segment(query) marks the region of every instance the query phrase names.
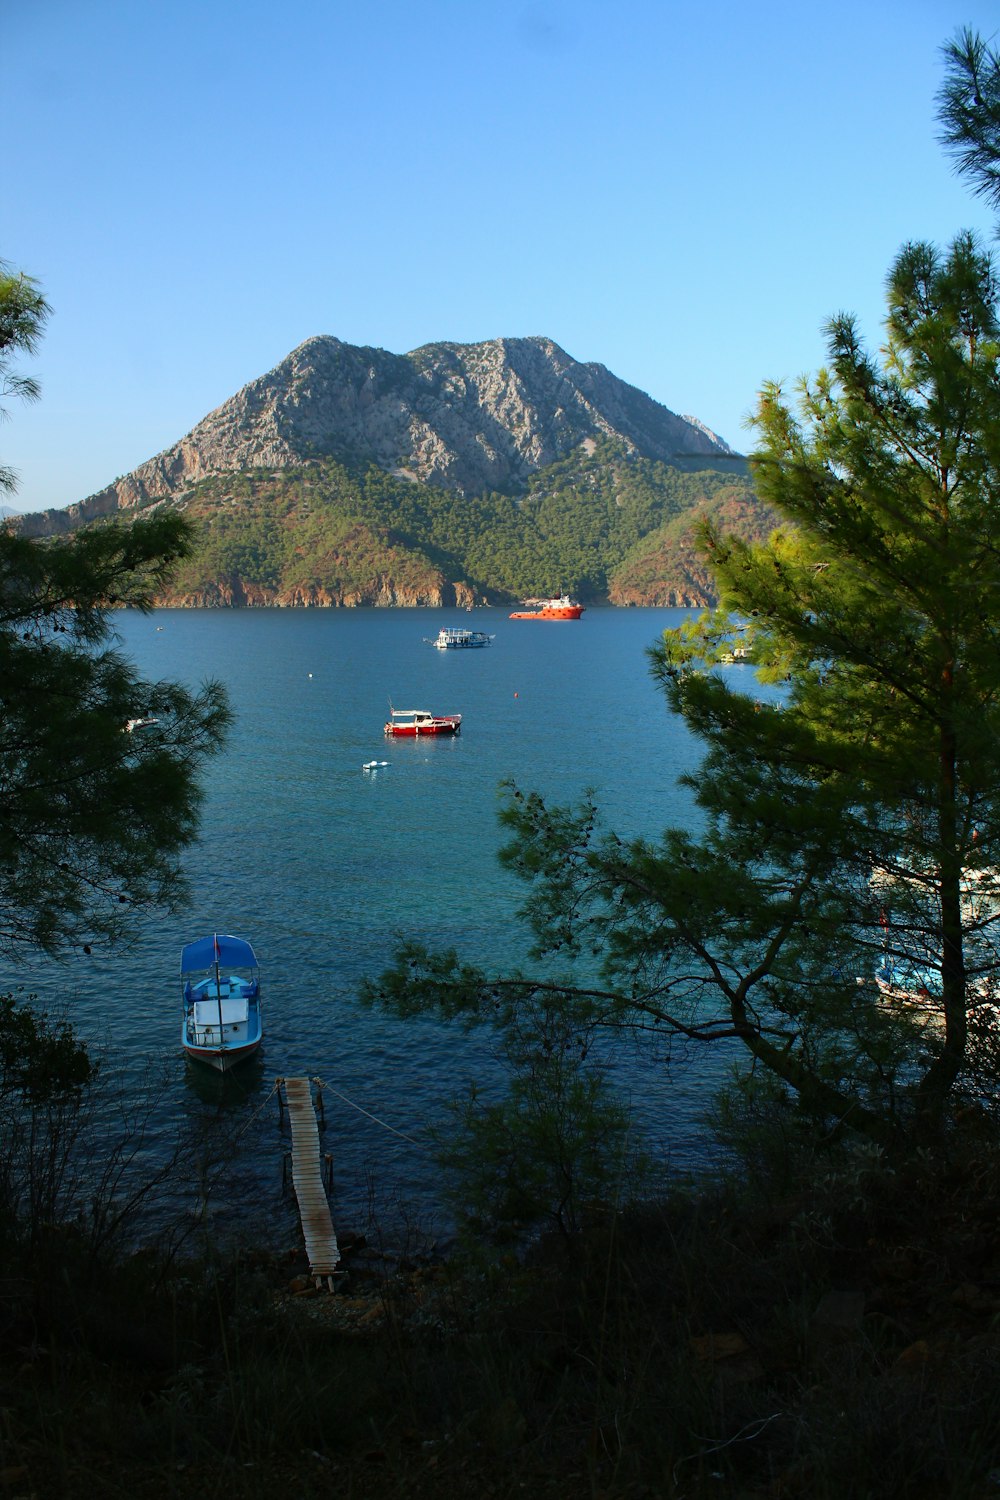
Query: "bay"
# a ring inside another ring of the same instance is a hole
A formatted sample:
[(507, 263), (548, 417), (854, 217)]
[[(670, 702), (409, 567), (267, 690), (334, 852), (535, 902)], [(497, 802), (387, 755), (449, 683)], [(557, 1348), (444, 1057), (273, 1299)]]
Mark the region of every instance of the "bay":
[[(393, 1220), (430, 1233), (447, 1228), (428, 1129), (447, 1120), (447, 1104), (470, 1080), (489, 1087), (499, 1080), (488, 1037), (426, 1019), (404, 1023), (357, 1005), (358, 982), (385, 969), (402, 934), (501, 970), (524, 962), (529, 939), (518, 913), (528, 891), (499, 865), (498, 786), (507, 778), (554, 801), (571, 802), (593, 788), (607, 824), (622, 836), (655, 836), (667, 825), (693, 825), (696, 810), (677, 778), (697, 766), (699, 749), (649, 677), (646, 649), (687, 611), (590, 609), (579, 622), (513, 622), (495, 610), (173, 610), (121, 615), (116, 624), (124, 648), (146, 678), (224, 682), (237, 716), (226, 750), (207, 767), (201, 837), (185, 858), (192, 896), (184, 912), (144, 916), (129, 953), (77, 953), (61, 964), (43, 962), (0, 974), (1, 987), (32, 991), (46, 1010), (69, 1018), (82, 1038), (121, 1063), (127, 1081), (149, 1073), (161, 1079), (143, 1146), (143, 1162), (165, 1158), (182, 1132), (236, 1132), (209, 1206), (221, 1229), (253, 1223), (255, 1237), (294, 1243), (294, 1206), (280, 1187), (288, 1137), (279, 1127), (275, 1079), (306, 1075), (324, 1083), (324, 1147), (333, 1161), (335, 1222), (355, 1228)], [(180, 1048), (179, 954), (183, 943), (215, 929), (250, 938), (261, 962), (266, 1036), (259, 1060), (224, 1081), (186, 1060)], [(724, 1064), (700, 1053), (683, 1064), (627, 1052), (615, 1062), (614, 1078), (656, 1151), (687, 1168), (706, 1146), (701, 1118)], [(463, 713), (462, 734), (443, 740), (389, 741), (382, 734), (390, 705)], [(429, 644), (442, 625), (474, 625), (496, 635), (483, 651), (437, 651)], [(190, 1183), (179, 1178), (170, 1211), (195, 1212)], [(370, 760), (389, 762), (372, 773), (361, 769)]]

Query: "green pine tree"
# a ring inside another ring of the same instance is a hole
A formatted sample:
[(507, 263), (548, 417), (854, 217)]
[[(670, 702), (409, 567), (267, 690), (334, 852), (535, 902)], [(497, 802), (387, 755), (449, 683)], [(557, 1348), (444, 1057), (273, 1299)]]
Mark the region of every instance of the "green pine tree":
[[(535, 959), (555, 960), (599, 954), (601, 974), (593, 990), (565, 989), (565, 1003), (616, 1028), (631, 1023), (665, 1034), (742, 1042), (749, 1063), (770, 1069), (806, 1114), (829, 1129), (848, 1125), (881, 1140), (941, 1125), (967, 1062), (969, 1013), (993, 998), (1000, 961), (994, 940), (1000, 912), (1000, 389), (996, 282), (989, 257), (964, 235), (943, 255), (920, 243), (903, 249), (890, 274), (887, 340), (879, 360), (865, 352), (852, 319), (838, 316), (829, 326), (830, 367), (801, 389), (796, 411), (775, 386), (764, 389), (757, 416), (756, 486), (785, 523), (761, 546), (702, 530), (722, 601), (718, 610), (667, 634), (651, 658), (668, 701), (705, 745), (704, 764), (690, 782), (705, 821), (701, 837), (669, 829), (658, 842), (598, 836), (592, 808), (554, 809), (515, 790), (504, 815), (513, 835), (504, 857), (533, 887), (526, 911), (535, 931)], [(492, 980), (411, 946), (371, 992), (405, 1010), (425, 1005), (508, 1021), (537, 989), (527, 978)], [(764, 682), (748, 694), (716, 665), (740, 641)], [(891, 997), (874, 980), (885, 959), (910, 972)]]
[[(213, 682), (194, 693), (173, 682), (147, 683), (114, 645), (113, 610), (124, 605), (146, 611), (192, 546), (192, 528), (174, 513), (159, 513), (130, 525), (107, 525), (45, 543), (0, 528), (0, 956), (17, 961), (38, 950), (61, 955), (72, 945), (121, 938), (137, 906), (176, 901), (185, 887), (177, 856), (196, 836), (201, 765), (220, 748), (230, 717), (224, 690)], [(0, 264), (0, 396), (37, 397), (36, 381), (14, 373), (12, 362), (17, 352), (33, 352), (49, 310), (34, 281)], [(15, 486), (11, 470), (0, 468), (0, 493)], [(128, 732), (128, 722), (139, 717), (156, 720), (144, 730)]]
[(975, 191), (995, 210), (1000, 209), (1000, 53), (970, 28), (963, 28), (943, 49), (947, 72), (938, 100), (942, 142), (953, 156), (959, 171), (971, 180)]

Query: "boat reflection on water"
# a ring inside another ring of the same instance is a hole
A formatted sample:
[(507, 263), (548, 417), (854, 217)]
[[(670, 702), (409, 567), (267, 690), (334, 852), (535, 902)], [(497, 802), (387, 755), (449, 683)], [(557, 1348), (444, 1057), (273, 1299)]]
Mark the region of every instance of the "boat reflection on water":
[(183, 1071), (184, 1169), (172, 1176), (170, 1206), (183, 1232), (208, 1231), (214, 1244), (255, 1237), (260, 1244), (280, 1247), (297, 1242), (297, 1213), (293, 1199), (283, 1193), (283, 1157), (288, 1138), (281, 1136), (279, 1111), (271, 1096), (274, 1079), (267, 1072), (260, 1052), (237, 1068), (221, 1073), (188, 1059)]
[(225, 1111), (242, 1109), (248, 1102), (262, 1103), (265, 1096), (265, 1069), (262, 1049), (235, 1068), (222, 1072), (191, 1063), (184, 1069), (186, 1088), (202, 1103)]

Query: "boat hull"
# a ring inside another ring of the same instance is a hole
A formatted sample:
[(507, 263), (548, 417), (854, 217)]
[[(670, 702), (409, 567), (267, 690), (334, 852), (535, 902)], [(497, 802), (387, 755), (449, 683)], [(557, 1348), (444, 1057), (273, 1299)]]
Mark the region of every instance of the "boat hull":
[(454, 735), (460, 732), (460, 722), (453, 722), (449, 721), (437, 724), (414, 726), (397, 726), (390, 724), (385, 725), (385, 734), (390, 737), (418, 737), (448, 735)]
[(438, 636), (432, 643), (438, 650), (449, 650), (480, 649), (489, 646), (494, 637), (484, 632), (467, 630), (451, 627), (445, 627), (440, 631)]
[(524, 620), (578, 620), (584, 611), (584, 606), (574, 606), (567, 608), (545, 608), (538, 610), (512, 612), (509, 616), (510, 619)]
[(584, 611), (584, 607), (572, 599), (568, 594), (557, 597), (535, 601), (532, 608), (511, 612), (509, 619), (550, 621), (561, 620), (578, 620)]
[(221, 1048), (205, 1048), (184, 1042), (184, 1050), (191, 1060), (205, 1065), (221, 1073), (226, 1072), (253, 1057), (262, 1043), (260, 1036), (256, 1040), (241, 1046), (225, 1046)]
[(262, 1041), (262, 1020), (259, 1001), (247, 1005), (238, 1001), (234, 1003), (242, 1008), (242, 1014), (227, 1014), (228, 1001), (223, 1003), (221, 1035), (217, 1017), (198, 1013), (203, 1010), (216, 1010), (217, 1002), (210, 1000), (200, 1002), (186, 1013), (182, 1024), (181, 1039), (183, 1049), (190, 1058), (223, 1072), (251, 1057), (258, 1051)]
[(462, 714), (437, 715), (425, 710), (399, 709), (392, 708), (390, 719), (384, 726), (385, 735), (391, 737), (417, 737), (447, 735), (454, 735), (460, 732)]

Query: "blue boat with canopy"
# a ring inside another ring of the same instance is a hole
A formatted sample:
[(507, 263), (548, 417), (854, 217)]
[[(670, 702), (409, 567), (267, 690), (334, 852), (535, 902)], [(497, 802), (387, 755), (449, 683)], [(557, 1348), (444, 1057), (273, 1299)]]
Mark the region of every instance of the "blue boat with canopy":
[(252, 945), (241, 937), (216, 933), (188, 944), (182, 949), (180, 974), (183, 997), (182, 1046), (189, 1057), (223, 1073), (253, 1055), (259, 1048), (262, 1038), (262, 1021), (259, 966)]

